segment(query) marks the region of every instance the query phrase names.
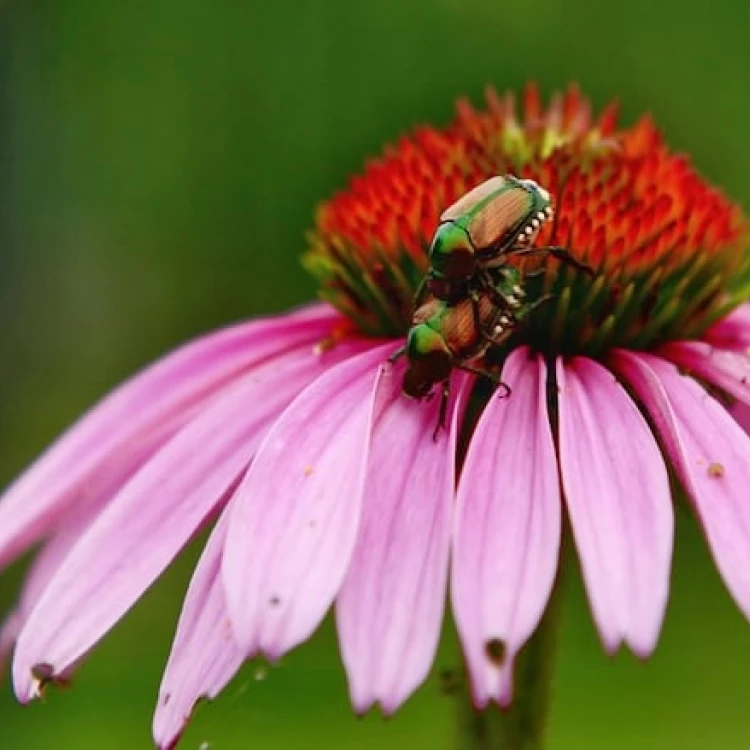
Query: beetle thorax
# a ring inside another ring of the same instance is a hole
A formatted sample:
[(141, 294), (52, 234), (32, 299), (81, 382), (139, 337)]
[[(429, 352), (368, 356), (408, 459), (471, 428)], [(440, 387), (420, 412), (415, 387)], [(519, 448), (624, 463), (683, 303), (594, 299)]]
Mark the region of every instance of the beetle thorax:
[(476, 260), (474, 248), (466, 231), (451, 221), (441, 223), (435, 234), (429, 253), (429, 262), (431, 271), (435, 278), (458, 283), (471, 279), (476, 269)]

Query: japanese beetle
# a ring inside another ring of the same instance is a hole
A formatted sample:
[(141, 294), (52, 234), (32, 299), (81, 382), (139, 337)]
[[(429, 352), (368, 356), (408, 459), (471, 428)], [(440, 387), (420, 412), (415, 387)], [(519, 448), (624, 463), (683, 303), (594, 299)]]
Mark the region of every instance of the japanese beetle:
[(452, 369), (460, 369), (489, 378), (509, 392), (508, 386), (499, 382), (495, 374), (481, 367), (481, 359), (491, 346), (499, 346), (507, 340), (521, 319), (540, 303), (527, 304), (523, 302), (525, 294), (520, 284), (522, 280), (521, 272), (513, 266), (492, 270), (492, 290), (480, 285), (470, 289), (462, 299), (452, 302), (430, 295), (415, 310), (405, 344), (390, 357), (392, 362), (405, 355), (408, 361), (402, 387), (404, 395), (420, 400), (431, 395), (434, 385), (442, 384), (442, 397), (439, 421), (435, 434), (444, 424)]
[(506, 255), (529, 249), (541, 226), (553, 216), (550, 194), (535, 182), (507, 175), (493, 177), (471, 190), (443, 212), (429, 250), (429, 269), (424, 284), (436, 298), (451, 301), (461, 300), (475, 281), (492, 286), (486, 274), (485, 269), (506, 264)]

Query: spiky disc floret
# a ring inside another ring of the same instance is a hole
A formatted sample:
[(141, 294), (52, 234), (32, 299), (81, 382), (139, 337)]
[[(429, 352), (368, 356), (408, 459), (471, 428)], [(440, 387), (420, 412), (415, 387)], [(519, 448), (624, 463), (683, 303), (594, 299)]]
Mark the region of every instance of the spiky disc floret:
[(595, 353), (613, 346), (647, 348), (673, 338), (695, 337), (749, 294), (750, 262), (747, 251), (748, 225), (740, 209), (700, 177), (685, 156), (671, 153), (649, 117), (644, 117), (629, 129), (616, 128), (616, 105), (610, 105), (595, 121), (589, 103), (573, 85), (543, 108), (536, 87), (530, 86), (524, 95), (523, 116), (518, 118), (513, 96), (487, 91), (487, 109), (479, 112), (462, 100), (454, 122), (443, 130), (421, 127), (366, 167), (364, 174), (320, 207), (305, 264), (321, 281), (321, 294), (354, 321), (361, 330), (372, 335), (402, 335), (409, 326), (414, 291), (427, 269), (427, 251), (441, 212), (470, 188), (494, 175), (509, 173), (536, 180), (554, 196), (555, 220), (544, 227), (534, 244), (563, 246), (597, 272), (592, 278), (548, 258), (542, 261), (547, 272), (528, 281), (529, 298), (552, 294), (550, 303), (541, 306), (521, 335), (541, 350)]

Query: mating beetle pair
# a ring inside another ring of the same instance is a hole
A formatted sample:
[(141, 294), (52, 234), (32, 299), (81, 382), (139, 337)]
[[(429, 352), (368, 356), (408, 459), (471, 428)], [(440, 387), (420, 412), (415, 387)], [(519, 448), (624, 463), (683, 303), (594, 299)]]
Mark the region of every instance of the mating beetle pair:
[(509, 175), (494, 177), (472, 189), (443, 213), (429, 250), (429, 269), (415, 296), (415, 309), (406, 344), (391, 357), (391, 362), (406, 354), (408, 364), (403, 383), (403, 394), (419, 400), (429, 396), (434, 385), (442, 383), (442, 400), (438, 428), (444, 424), (451, 370), (458, 368), (489, 377), (498, 382), (497, 376), (475, 364), (493, 346), (499, 346), (507, 340), (522, 319), (547, 298), (540, 299), (531, 304), (524, 302), (523, 272), (508, 262), (508, 258), (536, 255), (551, 255), (591, 274), (591, 269), (571, 257), (566, 249), (558, 247), (533, 247), (532, 243), (543, 224), (550, 220), (553, 214), (549, 192), (534, 182)]
[(509, 338), (521, 320), (546, 298), (530, 303), (525, 302), (525, 294), (520, 284), (522, 280), (521, 272), (514, 266), (488, 270), (493, 287), (484, 287), (484, 282), (470, 286), (465, 297), (451, 303), (431, 295), (415, 311), (405, 345), (391, 357), (392, 361), (405, 354), (408, 361), (402, 387), (404, 395), (420, 400), (430, 395), (434, 385), (442, 384), (440, 411), (435, 435), (444, 426), (449, 393), (450, 375), (455, 367), (493, 380), (509, 394), (510, 389), (491, 372), (481, 366), (481, 357), (493, 346), (500, 346)]

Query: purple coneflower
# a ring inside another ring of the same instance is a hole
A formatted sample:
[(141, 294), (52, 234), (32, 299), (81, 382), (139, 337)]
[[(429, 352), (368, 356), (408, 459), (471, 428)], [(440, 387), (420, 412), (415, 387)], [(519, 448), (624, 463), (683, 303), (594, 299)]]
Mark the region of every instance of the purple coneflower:
[[(624, 643), (641, 657), (652, 653), (667, 603), (673, 538), (673, 497), (667, 468), (674, 472), (699, 519), (720, 572), (738, 607), (750, 616), (750, 439), (732, 415), (735, 403), (750, 404), (750, 307), (742, 304), (750, 289), (747, 225), (739, 209), (701, 179), (684, 156), (671, 154), (649, 118), (618, 131), (612, 106), (597, 121), (574, 87), (544, 107), (531, 87), (519, 120), (512, 99), (489, 92), (486, 112), (460, 103), (456, 120), (444, 131), (424, 127), (402, 141), (320, 209), (306, 260), (327, 301), (275, 318), (241, 324), (188, 344), (123, 385), (78, 422), (9, 488), (0, 503), (0, 564), (4, 565), (36, 543), (42, 545), (0, 639), (0, 648), (14, 648), (13, 681), (20, 701), (32, 700), (48, 684), (64, 679), (158, 577), (199, 529), (216, 522), (187, 593), (159, 697), (153, 732), (159, 748), (173, 747), (199, 697), (215, 697), (249, 656), (277, 658), (310, 636), (333, 604), (353, 706), (361, 713), (377, 703), (390, 714), (423, 682), (433, 662), (448, 598), (458, 627), (476, 706), (512, 702), (514, 658), (539, 626), (556, 579), (565, 507), (597, 628), (608, 652)], [(400, 395), (404, 364), (386, 364), (409, 327), (413, 293), (426, 268), (426, 250), (441, 210), (482, 180), (508, 172), (535, 179), (555, 196), (556, 220), (545, 227), (536, 244), (563, 246), (595, 271), (594, 278), (547, 258), (528, 285), (530, 297), (551, 296), (495, 357), (512, 395), (502, 398), (472, 376), (454, 376), (446, 429), (433, 438), (440, 398), (415, 403)]]

